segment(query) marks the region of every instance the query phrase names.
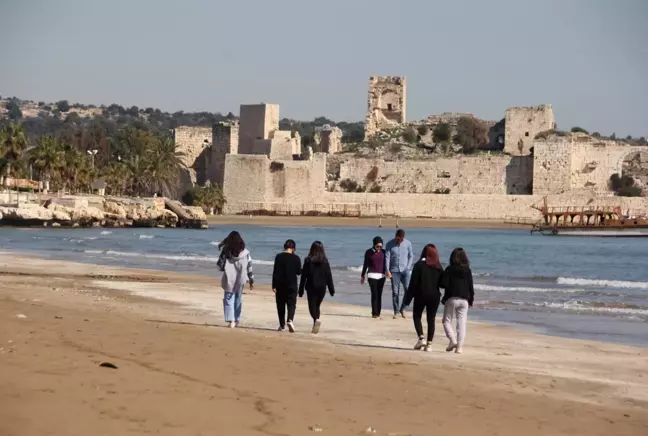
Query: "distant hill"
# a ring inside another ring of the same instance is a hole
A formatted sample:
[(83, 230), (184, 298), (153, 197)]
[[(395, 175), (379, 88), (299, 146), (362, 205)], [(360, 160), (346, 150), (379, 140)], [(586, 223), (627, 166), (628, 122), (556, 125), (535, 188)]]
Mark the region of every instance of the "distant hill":
[[(9, 98), (0, 98), (0, 126), (12, 120), (21, 123), (30, 142), (42, 135), (51, 135), (59, 137), (68, 137), (82, 131), (89, 131), (102, 137), (115, 138), (120, 130), (130, 127), (149, 131), (157, 135), (170, 135), (173, 129), (179, 126), (210, 126), (215, 122), (238, 118), (230, 112), (226, 115), (208, 112), (186, 112), (180, 111), (172, 113), (162, 111), (151, 107), (141, 108), (134, 106), (127, 108), (116, 104), (98, 106), (73, 103), (64, 100), (53, 103), (37, 102), (13, 97)], [(284, 118), (280, 122), (280, 129), (298, 131), (302, 137), (303, 145), (309, 145), (312, 141), (312, 137), (315, 127), (327, 124), (339, 126), (344, 132), (344, 142), (361, 142), (364, 135), (364, 122), (336, 122), (325, 117), (319, 117), (311, 121), (301, 121)]]

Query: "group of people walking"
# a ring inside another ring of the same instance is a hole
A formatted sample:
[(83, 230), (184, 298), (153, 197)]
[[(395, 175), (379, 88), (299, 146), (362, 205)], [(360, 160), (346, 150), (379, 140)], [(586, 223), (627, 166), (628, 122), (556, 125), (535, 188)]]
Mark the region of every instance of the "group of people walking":
[[(449, 266), (442, 268), (438, 251), (434, 244), (427, 244), (417, 258), (414, 254), (412, 244), (406, 239), (404, 230), (399, 229), (393, 239), (385, 244), (380, 236), (373, 238), (372, 247), (365, 252), (360, 282), (370, 285), (372, 318), (381, 318), (383, 289), (387, 278), (391, 282), (393, 318), (406, 318), (405, 309), (413, 303), (412, 315), (418, 340), (413, 349), (430, 351), (435, 331), (435, 319), (439, 305), (444, 304), (443, 327), (449, 342), (446, 351), (462, 352), (466, 331), (467, 313), (474, 300), (474, 290), (472, 274), (466, 252), (461, 248), (455, 248), (450, 255)], [(280, 331), (296, 332), (294, 321), (297, 299), (306, 293), (310, 315), (313, 320), (312, 333), (317, 334), (321, 328), (320, 307), (327, 291), (334, 297), (335, 291), (331, 269), (322, 241), (313, 242), (303, 264), (296, 252), (296, 242), (289, 238), (284, 245), (284, 251), (275, 256), (272, 280), (272, 289), (275, 295)], [(248, 282), (253, 289), (254, 281), (251, 256), (238, 232), (233, 232), (218, 246), (222, 249), (217, 263), (223, 274), (221, 281), (224, 292), (223, 303), (226, 323), (233, 328), (238, 326), (241, 315), (243, 286)], [(427, 325), (427, 334), (423, 334), (422, 313), (426, 311)], [(404, 296), (401, 301), (401, 288)]]

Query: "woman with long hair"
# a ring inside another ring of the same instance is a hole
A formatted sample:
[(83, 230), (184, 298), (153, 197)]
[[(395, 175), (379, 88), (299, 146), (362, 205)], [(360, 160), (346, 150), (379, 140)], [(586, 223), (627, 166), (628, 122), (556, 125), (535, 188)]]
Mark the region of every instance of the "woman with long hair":
[[(441, 298), (441, 294), (439, 288), (442, 282), (442, 271), (437, 250), (434, 244), (427, 244), (423, 249), (419, 260), (413, 268), (410, 283), (405, 298), (406, 306), (414, 299), (413, 312), (413, 317), (415, 329), (419, 339), (413, 349), (417, 350), (430, 351), (435, 331), (435, 318)], [(427, 319), (427, 337), (423, 335), (422, 318), (423, 311), (426, 311)]]
[(327, 287), (331, 296), (334, 296), (335, 292), (330, 265), (325, 252), (323, 244), (319, 241), (315, 241), (311, 246), (309, 254), (304, 260), (299, 289), (299, 297), (303, 296), (305, 290), (307, 294), (310, 315), (313, 319), (313, 324), (312, 333), (317, 334), (321, 328), (320, 311), (320, 307), (326, 293)]
[(219, 259), (219, 266), (223, 272), (221, 283), (224, 293), (223, 303), (225, 320), (230, 328), (238, 327), (240, 321), (242, 309), (242, 296), (244, 285), (249, 282), (250, 284), (250, 289), (253, 289), (254, 279), (251, 256), (239, 232), (233, 231), (227, 237), (221, 244), (222, 250)]
[[(443, 278), (443, 286), (445, 290), (442, 302), (444, 306), (443, 324), (446, 335), (450, 342), (446, 350), (449, 352), (455, 350), (455, 353), (462, 353), (466, 330), (468, 308), (472, 307), (474, 299), (474, 290), (472, 273), (467, 255), (463, 248), (458, 247), (453, 250), (450, 256), (450, 264), (445, 270)], [(453, 319), (456, 317), (457, 322), (456, 329), (456, 336), (453, 328)]]

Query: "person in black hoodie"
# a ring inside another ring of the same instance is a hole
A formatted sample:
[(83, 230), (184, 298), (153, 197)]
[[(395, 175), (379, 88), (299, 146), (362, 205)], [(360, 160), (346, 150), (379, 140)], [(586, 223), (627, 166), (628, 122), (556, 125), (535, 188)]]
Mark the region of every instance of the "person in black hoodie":
[[(472, 307), (474, 299), (474, 292), (473, 279), (467, 255), (462, 248), (455, 248), (452, 252), (450, 258), (450, 264), (446, 269), (444, 273), (442, 286), (446, 289), (442, 301), (445, 306), (443, 318), (443, 324), (446, 335), (450, 342), (446, 350), (449, 352), (455, 350), (455, 353), (462, 353), (462, 349), (465, 337), (468, 308)], [(457, 333), (456, 337), (453, 328), (453, 317), (457, 317)]]
[(311, 246), (309, 254), (304, 260), (299, 289), (299, 297), (303, 296), (305, 290), (306, 290), (310, 314), (314, 321), (312, 331), (313, 334), (317, 334), (321, 326), (320, 313), (320, 306), (326, 293), (327, 287), (331, 296), (334, 296), (335, 292), (330, 265), (325, 253), (323, 244), (319, 241), (315, 241)]
[[(272, 279), (272, 288), (276, 298), (277, 311), (280, 325), (278, 331), (285, 331), (286, 323), (291, 334), (295, 332), (294, 319), (298, 289), (297, 277), (301, 272), (301, 260), (295, 253), (296, 245), (294, 240), (288, 239), (284, 245), (284, 251), (276, 255), (274, 265)], [(287, 322), (286, 321), (286, 306), (288, 310)]]
[[(409, 286), (403, 303), (406, 307), (414, 299), (413, 312), (414, 325), (418, 336), (418, 341), (414, 347), (415, 350), (419, 350), (430, 351), (435, 331), (435, 319), (441, 297), (440, 289), (443, 273), (440, 265), (438, 252), (436, 248), (433, 244), (427, 244), (423, 249), (420, 259), (413, 268)], [(422, 314), (425, 309), (427, 317), (427, 338), (423, 335), (422, 318)]]

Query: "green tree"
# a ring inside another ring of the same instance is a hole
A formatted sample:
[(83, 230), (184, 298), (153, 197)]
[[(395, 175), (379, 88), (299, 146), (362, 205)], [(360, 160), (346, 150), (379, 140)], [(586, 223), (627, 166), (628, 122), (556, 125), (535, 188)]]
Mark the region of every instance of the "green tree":
[(45, 185), (45, 189), (49, 190), (49, 184), (53, 176), (57, 175), (65, 163), (65, 152), (59, 140), (48, 135), (39, 137), (37, 146), (29, 151), (29, 155), (30, 161), (40, 173), (41, 179)]
[(56, 103), (56, 105), (57, 109), (61, 112), (65, 113), (69, 111), (70, 107), (69, 102), (66, 100), (62, 100)]
[(488, 129), (486, 125), (480, 121), (472, 117), (464, 116), (459, 118), (457, 125), (457, 133), (453, 139), (454, 143), (462, 146), (463, 152), (467, 154), (472, 153), (482, 144), (488, 143)]
[(16, 166), (21, 160), (28, 145), (28, 142), (24, 132), (23, 126), (12, 122), (0, 129), (0, 165), (4, 174), (4, 187), (7, 188), (8, 184), (8, 179), (12, 174), (12, 166)]
[(12, 120), (16, 120), (21, 119), (23, 115), (19, 105), (17, 101), (12, 99), (6, 104), (6, 108), (8, 112), (8, 117)]
[(222, 190), (218, 184), (213, 184), (208, 181), (204, 186), (198, 186), (194, 187), (185, 193), (183, 197), (183, 202), (188, 205), (202, 207), (206, 212), (210, 212), (213, 210), (217, 213), (221, 213), (226, 201), (225, 197)]
[(612, 140), (616, 140), (616, 134), (614, 133), (612, 133), (609, 138)]
[(146, 162), (145, 180), (145, 184), (150, 193), (157, 193), (163, 196), (175, 196), (179, 185), (179, 172), (184, 166), (182, 160), (184, 153), (177, 151), (175, 143), (171, 138), (156, 138), (151, 144), (144, 157)]
[(408, 127), (402, 134), (402, 136), (403, 140), (410, 144), (416, 143), (417, 139), (417, 134), (416, 130), (412, 127)]
[(433, 132), (433, 143), (445, 143), (450, 141), (452, 134), (451, 126), (447, 123), (440, 123), (435, 126)]
[(589, 134), (589, 133), (586, 129), (576, 126), (574, 127), (572, 127), (571, 132), (574, 133), (580, 133)]

